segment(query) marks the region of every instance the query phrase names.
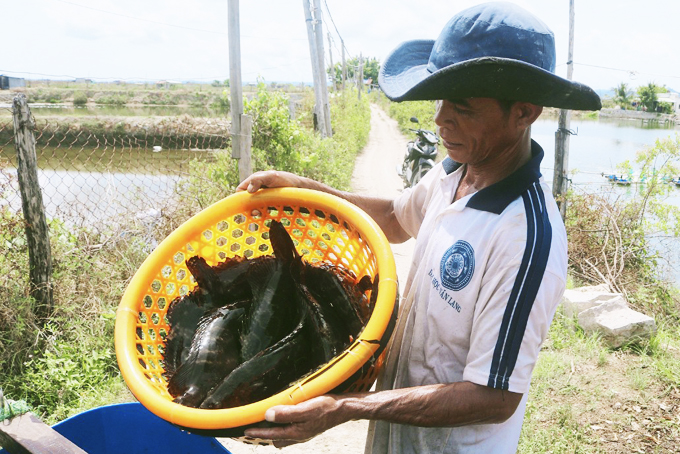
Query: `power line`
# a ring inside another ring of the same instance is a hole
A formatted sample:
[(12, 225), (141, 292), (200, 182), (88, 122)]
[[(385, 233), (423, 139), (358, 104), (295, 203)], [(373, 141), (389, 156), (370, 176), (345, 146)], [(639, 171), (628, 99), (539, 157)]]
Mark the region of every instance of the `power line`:
[(328, 13), (328, 15), (334, 27), (337, 34), (341, 41), (342, 45), (350, 58), (352, 54), (349, 52), (348, 48), (344, 45), (344, 40), (340, 34), (336, 25), (334, 21), (326, 0), (324, 0), (324, 4)]
[[(113, 81), (117, 80), (126, 81), (156, 81), (168, 78), (127, 77), (95, 77), (66, 75), (60, 74), (62, 75), (40, 73), (20, 71), (15, 71), (0, 69), (0, 73), (25, 74), (36, 76), (60, 78), (79, 79), (86, 79), (102, 81), (112, 80)], [(198, 81), (202, 80), (211, 81), (224, 79), (224, 76), (218, 76), (216, 77), (189, 77), (177, 78), (175, 79), (188, 80), (194, 80)]]
[(636, 75), (639, 74), (652, 76), (656, 77), (673, 78), (680, 78), (680, 76), (666, 75), (662, 75), (642, 72), (628, 69), (624, 69), (608, 67), (596, 65), (582, 63), (574, 62), (575, 65), (590, 67), (615, 71), (626, 72), (632, 75)]

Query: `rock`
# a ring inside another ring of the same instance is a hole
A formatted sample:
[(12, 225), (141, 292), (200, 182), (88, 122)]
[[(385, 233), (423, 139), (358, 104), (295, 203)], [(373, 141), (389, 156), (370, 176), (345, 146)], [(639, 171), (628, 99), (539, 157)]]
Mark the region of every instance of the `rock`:
[(562, 302), (565, 316), (570, 317), (576, 316), (581, 312), (598, 305), (605, 301), (613, 299), (617, 297), (621, 297), (621, 294), (610, 292), (609, 286), (605, 284), (595, 286), (588, 286), (565, 290)]
[(611, 347), (619, 347), (627, 343), (649, 338), (657, 331), (654, 319), (646, 315), (630, 309), (621, 295), (603, 302), (583, 311), (578, 314), (578, 323), (587, 334), (598, 332), (602, 335), (603, 340)]
[(588, 334), (597, 332), (601, 334), (604, 341), (611, 347), (619, 347), (627, 343), (649, 338), (657, 330), (654, 319), (631, 309), (623, 296), (619, 293), (611, 292), (609, 286), (605, 284), (566, 290), (562, 301), (565, 317), (576, 317), (581, 328)]

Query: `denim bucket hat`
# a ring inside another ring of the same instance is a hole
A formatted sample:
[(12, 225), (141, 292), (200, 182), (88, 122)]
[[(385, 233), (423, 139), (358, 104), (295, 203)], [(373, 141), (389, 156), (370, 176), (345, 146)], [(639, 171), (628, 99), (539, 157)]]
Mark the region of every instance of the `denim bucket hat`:
[(446, 25), (437, 40), (416, 40), (403, 43), (387, 57), (379, 72), (379, 84), (386, 96), (394, 101), (453, 99), (484, 97), (513, 101), (525, 101), (541, 106), (580, 110), (599, 110), (601, 106), (600, 98), (590, 87), (555, 75), (555, 46), (553, 33), (544, 23), (527, 11), (511, 3), (494, 2), (477, 5), (455, 15)]

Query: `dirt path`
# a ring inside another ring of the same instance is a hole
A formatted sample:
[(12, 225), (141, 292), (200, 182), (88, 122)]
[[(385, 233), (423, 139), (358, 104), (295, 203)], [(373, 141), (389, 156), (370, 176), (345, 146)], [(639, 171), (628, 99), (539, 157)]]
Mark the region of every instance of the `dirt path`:
[[(402, 157), (408, 140), (399, 132), (396, 121), (392, 120), (377, 106), (371, 104), (371, 127), (368, 144), (357, 159), (352, 181), (353, 191), (359, 193), (392, 198), (399, 195), (403, 186), (401, 179), (396, 172), (396, 167), (401, 164)], [(257, 447), (230, 440), (220, 440), (234, 454), (267, 454), (274, 453), (295, 454), (324, 453), (363, 454), (368, 424), (368, 421), (351, 421), (330, 430), (306, 443), (288, 447), (281, 450), (271, 447)], [(399, 245), (393, 245), (393, 249), (401, 291), (406, 280), (414, 243), (414, 239)]]

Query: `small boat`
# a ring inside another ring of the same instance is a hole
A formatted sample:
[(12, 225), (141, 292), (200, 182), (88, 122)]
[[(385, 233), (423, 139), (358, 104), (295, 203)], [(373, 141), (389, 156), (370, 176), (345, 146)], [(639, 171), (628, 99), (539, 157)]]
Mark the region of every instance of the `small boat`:
[(624, 177), (623, 175), (609, 174), (602, 173), (602, 176), (606, 178), (609, 182), (625, 186), (630, 185), (632, 182), (632, 178)]

